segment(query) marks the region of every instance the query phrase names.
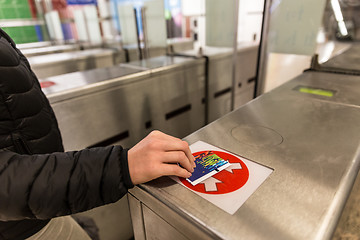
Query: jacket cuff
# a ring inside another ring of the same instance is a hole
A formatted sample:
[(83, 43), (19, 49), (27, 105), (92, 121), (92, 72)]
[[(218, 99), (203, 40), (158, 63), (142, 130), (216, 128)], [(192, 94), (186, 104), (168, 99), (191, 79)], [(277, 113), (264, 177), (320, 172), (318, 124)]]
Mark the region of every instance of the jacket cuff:
[(128, 162), (128, 149), (123, 149), (121, 152), (121, 164), (123, 176), (123, 180), (126, 188), (129, 189), (133, 188), (134, 186), (134, 184), (132, 183), (129, 171)]

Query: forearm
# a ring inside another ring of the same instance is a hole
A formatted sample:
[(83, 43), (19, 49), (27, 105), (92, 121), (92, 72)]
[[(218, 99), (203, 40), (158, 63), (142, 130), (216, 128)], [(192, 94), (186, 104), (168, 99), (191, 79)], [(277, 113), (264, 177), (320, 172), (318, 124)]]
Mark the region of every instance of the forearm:
[(0, 152), (0, 220), (15, 220), (27, 218), (34, 218), (45, 219), (74, 213), (83, 211), (108, 203), (114, 202), (122, 197), (132, 185), (128, 174), (126, 152), (120, 147), (109, 147), (105, 148), (100, 148), (86, 149), (76, 152), (57, 153), (36, 155), (21, 155), (10, 152)]

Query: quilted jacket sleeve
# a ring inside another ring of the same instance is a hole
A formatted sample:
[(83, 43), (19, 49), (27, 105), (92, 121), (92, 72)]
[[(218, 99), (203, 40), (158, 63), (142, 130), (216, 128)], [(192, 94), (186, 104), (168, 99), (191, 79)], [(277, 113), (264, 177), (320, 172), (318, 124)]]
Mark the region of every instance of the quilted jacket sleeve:
[(58, 216), (66, 215), (87, 210), (102, 205), (114, 202), (121, 198), (133, 185), (130, 178), (127, 161), (127, 150), (123, 149), (119, 146), (111, 146), (113, 147), (96, 148), (86, 149), (74, 152), (62, 152), (49, 154), (31, 155), (21, 155), (8, 151), (0, 152), (0, 220), (4, 221), (26, 219), (30, 218), (47, 219)]

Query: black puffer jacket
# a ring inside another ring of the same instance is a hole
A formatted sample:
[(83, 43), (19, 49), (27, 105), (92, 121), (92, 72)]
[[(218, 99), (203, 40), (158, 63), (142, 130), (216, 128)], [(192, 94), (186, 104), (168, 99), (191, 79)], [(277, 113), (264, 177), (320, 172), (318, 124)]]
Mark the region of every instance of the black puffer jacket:
[(127, 162), (127, 151), (118, 146), (88, 149), (75, 152), (63, 152), (62, 142), (56, 119), (47, 99), (42, 92), (36, 77), (31, 70), (27, 60), (16, 48), (12, 40), (0, 28), (0, 240), (7, 239), (23, 239), (30, 236), (42, 228), (51, 218), (87, 210), (98, 206), (117, 201), (133, 186), (129, 174)]

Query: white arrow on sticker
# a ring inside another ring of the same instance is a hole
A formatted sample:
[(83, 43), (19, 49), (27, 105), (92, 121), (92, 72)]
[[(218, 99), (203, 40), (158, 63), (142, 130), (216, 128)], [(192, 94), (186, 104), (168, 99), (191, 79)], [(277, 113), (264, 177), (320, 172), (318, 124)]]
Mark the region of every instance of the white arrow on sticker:
[(212, 191), (216, 191), (218, 190), (216, 184), (217, 183), (221, 183), (223, 182), (213, 177), (209, 177), (209, 178), (201, 182), (202, 183), (205, 185), (205, 191), (208, 192)]
[(231, 170), (236, 169), (242, 169), (241, 164), (239, 163), (231, 163), (231, 165), (225, 169), (227, 171), (233, 174), (233, 171)]

